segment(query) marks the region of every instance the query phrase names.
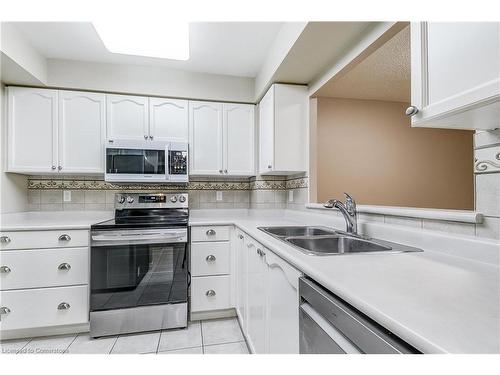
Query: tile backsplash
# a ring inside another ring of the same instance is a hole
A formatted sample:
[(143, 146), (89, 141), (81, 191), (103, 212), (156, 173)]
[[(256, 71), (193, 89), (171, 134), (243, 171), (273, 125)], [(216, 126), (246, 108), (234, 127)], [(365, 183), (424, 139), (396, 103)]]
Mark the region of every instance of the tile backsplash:
[[(138, 192), (188, 192), (190, 208), (195, 209), (224, 208), (282, 208), (303, 209), (307, 199), (308, 178), (304, 175), (288, 176), (261, 176), (243, 179), (192, 178), (190, 182), (186, 185), (136, 184), (119, 185), (108, 183), (99, 178), (88, 176), (63, 176), (55, 178), (51, 176), (30, 176), (28, 180), (28, 209), (32, 211), (77, 210), (114, 210), (114, 195), (119, 192), (133, 191)], [(65, 191), (70, 191), (71, 200), (65, 201), (63, 197)], [(289, 191), (293, 191), (293, 201), (289, 201)], [(217, 192), (220, 192), (220, 200), (217, 200)]]

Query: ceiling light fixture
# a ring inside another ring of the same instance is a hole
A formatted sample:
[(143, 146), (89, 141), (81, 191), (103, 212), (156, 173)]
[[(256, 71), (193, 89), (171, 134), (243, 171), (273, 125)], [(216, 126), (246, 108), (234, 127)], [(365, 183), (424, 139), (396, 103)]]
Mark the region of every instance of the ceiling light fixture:
[(153, 22), (136, 25), (130, 22), (117, 22), (113, 21), (103, 22), (93, 22), (94, 27), (105, 46), (111, 53), (152, 57), (179, 60), (189, 60), (189, 24), (186, 22), (167, 22), (157, 23)]

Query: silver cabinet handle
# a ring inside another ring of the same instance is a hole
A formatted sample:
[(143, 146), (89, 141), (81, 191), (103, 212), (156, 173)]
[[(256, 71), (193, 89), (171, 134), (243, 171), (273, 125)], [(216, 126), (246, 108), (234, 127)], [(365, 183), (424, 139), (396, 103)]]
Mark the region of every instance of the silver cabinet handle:
[(227, 175), (228, 171), (227, 169), (223, 171), (225, 172), (223, 173), (226, 173)]
[(59, 270), (64, 270), (69, 271), (71, 269), (71, 265), (68, 263), (61, 263), (58, 267)]
[(216, 295), (216, 292), (213, 290), (209, 290), (205, 293), (207, 297), (212, 297)]
[(0, 269), (0, 273), (10, 273), (11, 271), (11, 269), (7, 266), (1, 266)]
[(411, 117), (418, 113), (419, 111), (419, 109), (415, 106), (411, 106), (406, 109), (405, 114), (410, 117)]
[(71, 239), (71, 237), (67, 234), (63, 234), (61, 235), (60, 235), (58, 239), (60, 240), (58, 241), (70, 241)]
[(53, 170), (57, 169), (56, 168), (56, 166), (54, 165), (50, 168)]
[(71, 308), (69, 307), (71, 307), (69, 303), (63, 302), (59, 304), (57, 308), (59, 310), (67, 310)]
[(240, 238), (238, 239), (244, 239), (244, 236), (240, 234), (238, 237)]
[(210, 229), (206, 231), (206, 235), (208, 236), (212, 236), (216, 234), (216, 231), (212, 229)]
[(58, 169), (59, 171), (62, 170), (62, 166), (58, 166)]
[(214, 262), (216, 259), (217, 258), (213, 255), (209, 255), (206, 257), (206, 261), (209, 262)]
[(11, 241), (10, 237), (6, 236), (1, 236), (0, 239), (0, 243), (4, 243), (7, 244), (11, 242)]
[(144, 135), (144, 139), (147, 140), (148, 139), (148, 135)]
[(150, 140), (153, 140), (154, 137), (151, 135), (149, 136)]
[(272, 167), (272, 165), (270, 164), (266, 167), (269, 169), (273, 168)]
[(260, 249), (257, 249), (257, 251), (258, 255), (262, 257), (263, 256), (265, 256), (265, 252)]
[(3, 306), (1, 307), (0, 308), (0, 315), (6, 315), (10, 313), (12, 311), (7, 307)]
[(221, 170), (220, 168), (219, 173), (221, 173), (222, 175), (223, 171), (222, 168)]

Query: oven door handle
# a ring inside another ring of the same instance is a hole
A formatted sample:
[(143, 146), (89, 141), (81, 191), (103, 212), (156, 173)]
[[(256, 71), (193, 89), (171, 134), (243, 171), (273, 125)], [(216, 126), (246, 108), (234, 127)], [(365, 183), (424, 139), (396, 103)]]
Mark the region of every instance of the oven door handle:
[(92, 235), (92, 241), (128, 241), (151, 240), (172, 240), (181, 239), (187, 235), (184, 233), (147, 233), (143, 234), (122, 234), (114, 235), (104, 234)]

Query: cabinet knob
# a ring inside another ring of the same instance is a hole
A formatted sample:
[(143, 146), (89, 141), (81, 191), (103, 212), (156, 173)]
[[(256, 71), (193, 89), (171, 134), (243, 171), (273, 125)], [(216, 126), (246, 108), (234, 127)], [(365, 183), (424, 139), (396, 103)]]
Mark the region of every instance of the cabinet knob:
[(11, 269), (7, 266), (1, 266), (0, 269), (0, 273), (6, 273), (6, 274), (11, 272)]
[(64, 270), (69, 271), (71, 269), (71, 265), (68, 263), (61, 263), (58, 267), (59, 270)]
[(240, 234), (238, 237), (240, 238), (238, 239), (244, 239), (244, 236)]
[(272, 165), (270, 163), (267, 167), (268, 169), (272, 169)]
[(211, 236), (216, 235), (216, 231), (212, 229), (210, 229), (206, 231), (206, 235), (209, 236)]
[(71, 307), (69, 303), (63, 302), (59, 304), (57, 308), (59, 310), (67, 310), (71, 308), (69, 307)]
[(54, 165), (50, 168), (53, 170), (57, 169), (56, 168), (56, 166)]
[(60, 240), (58, 241), (70, 241), (71, 239), (71, 237), (67, 234), (63, 234), (61, 235), (60, 235), (58, 239)]
[(418, 113), (419, 111), (419, 109), (415, 106), (411, 106), (406, 109), (405, 114), (410, 117), (411, 117)]
[(211, 297), (215, 296), (216, 294), (217, 293), (213, 290), (209, 290), (206, 292), (206, 296)]
[(224, 173), (227, 174), (228, 172), (227, 168), (225, 171), (224, 169)]
[(11, 242), (11, 241), (10, 237), (6, 236), (1, 236), (0, 239), (0, 243), (4, 243), (7, 244)]
[(206, 257), (206, 261), (209, 262), (214, 262), (216, 259), (217, 258), (213, 255), (209, 255)]
[(151, 135), (149, 137), (150, 140), (153, 140), (154, 137)]
[(148, 135), (144, 135), (144, 139), (147, 140), (148, 139)]
[(6, 315), (10, 313), (12, 311), (7, 307), (3, 306), (1, 307), (0, 308), (0, 315)]
[(62, 170), (62, 166), (58, 166), (58, 169), (59, 171)]
[(221, 173), (222, 175), (223, 171), (222, 168), (221, 170), (220, 168), (219, 173)]

